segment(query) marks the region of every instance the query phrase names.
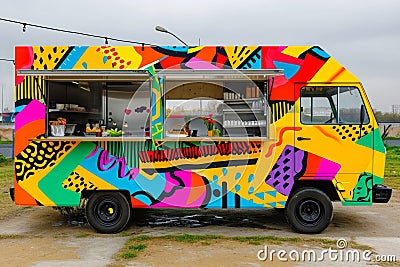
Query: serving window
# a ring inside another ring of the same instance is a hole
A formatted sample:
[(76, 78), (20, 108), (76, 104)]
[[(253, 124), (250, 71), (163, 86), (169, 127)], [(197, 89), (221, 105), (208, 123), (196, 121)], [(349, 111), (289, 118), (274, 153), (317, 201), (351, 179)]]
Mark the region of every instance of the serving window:
[(222, 83), (214, 83), (182, 81), (166, 81), (165, 110), (164, 136), (169, 137), (188, 137), (207, 136), (209, 130), (213, 132), (213, 136), (220, 136), (223, 130), (222, 110), (224, 106), (223, 97), (223, 88)]
[[(47, 133), (48, 136), (105, 136), (104, 131), (112, 129), (117, 133), (113, 136), (120, 136), (123, 132), (125, 136), (141, 137), (149, 136), (150, 126), (150, 88), (151, 84), (149, 79), (147, 73), (127, 76), (121, 75), (90, 75), (90, 71), (72, 75), (50, 73), (51, 75), (43, 76), (46, 82), (46, 100), (48, 128)], [(65, 127), (57, 126), (65, 124)], [(65, 131), (59, 131), (62, 127)]]
[(199, 77), (192, 73), (191, 79), (186, 76), (185, 79), (180, 79), (174, 76), (165, 78), (165, 114), (164, 137), (184, 137), (211, 136), (234, 137), (247, 137), (251, 136), (266, 137), (268, 132), (266, 91), (267, 93), (268, 76), (263, 75), (250, 77), (238, 72), (231, 72), (227, 74), (222, 71), (216, 75), (211, 71), (206, 75)]

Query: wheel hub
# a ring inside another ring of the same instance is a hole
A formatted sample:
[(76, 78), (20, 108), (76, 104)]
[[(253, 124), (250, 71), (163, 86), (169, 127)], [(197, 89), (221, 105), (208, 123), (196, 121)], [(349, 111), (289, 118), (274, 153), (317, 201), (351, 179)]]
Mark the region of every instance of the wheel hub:
[(108, 213), (112, 215), (114, 213), (114, 209), (110, 207), (108, 209)]
[(320, 204), (314, 200), (307, 200), (303, 202), (302, 202), (299, 207), (299, 213), (300, 217), (304, 222), (309, 223), (313, 223), (319, 220), (321, 216), (321, 211)]
[(97, 206), (97, 211), (96, 213), (98, 218), (102, 223), (107, 224), (111, 224), (118, 219), (120, 211), (118, 204), (112, 199), (103, 199)]

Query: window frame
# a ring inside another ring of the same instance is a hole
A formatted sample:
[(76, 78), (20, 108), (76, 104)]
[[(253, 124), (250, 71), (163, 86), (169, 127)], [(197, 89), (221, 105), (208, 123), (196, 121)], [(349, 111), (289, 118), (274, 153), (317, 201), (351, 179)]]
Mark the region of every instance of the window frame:
[[(306, 125), (330, 125), (328, 126), (335, 125), (366, 125), (370, 123), (371, 119), (368, 113), (366, 106), (366, 102), (363, 96), (359, 87), (354, 85), (334, 85), (336, 86), (328, 85), (305, 85), (300, 88), (300, 92), (299, 96), (300, 100), (300, 123)], [(361, 98), (362, 104), (360, 108), (363, 108), (365, 116), (363, 121), (355, 122), (341, 122), (340, 117), (340, 88), (344, 87), (353, 88), (352, 90), (356, 90)], [(307, 122), (303, 121), (301, 114), (303, 112), (302, 107), (302, 101), (303, 97), (309, 97), (313, 100), (313, 97), (325, 97), (328, 99), (333, 116), (333, 122), (327, 122), (323, 123), (319, 122)], [(309, 95), (303, 95), (304, 92), (303, 89), (309, 87), (325, 87), (336, 88), (336, 93), (329, 94), (326, 90), (325, 93), (314, 94), (310, 93)], [(335, 103), (333, 99), (335, 95), (337, 98), (337, 106), (336, 108)]]

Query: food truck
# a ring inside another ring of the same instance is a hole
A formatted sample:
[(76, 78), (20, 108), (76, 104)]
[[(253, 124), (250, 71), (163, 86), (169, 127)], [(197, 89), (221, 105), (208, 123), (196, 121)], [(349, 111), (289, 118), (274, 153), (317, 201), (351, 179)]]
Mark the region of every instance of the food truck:
[(115, 233), (123, 230), (131, 217), (133, 208), (272, 208), (284, 210), (289, 223), (294, 230), (303, 233), (318, 233), (327, 228), (333, 217), (332, 201), (339, 201), (345, 206), (369, 205), (373, 203), (388, 202), (391, 196), (391, 189), (382, 185), (386, 152), (375, 117), (361, 82), (319, 46), (31, 46), (15, 47), (15, 140), (14, 144), (15, 174), (11, 195), (17, 205), (84, 208), (88, 222), (98, 232)]

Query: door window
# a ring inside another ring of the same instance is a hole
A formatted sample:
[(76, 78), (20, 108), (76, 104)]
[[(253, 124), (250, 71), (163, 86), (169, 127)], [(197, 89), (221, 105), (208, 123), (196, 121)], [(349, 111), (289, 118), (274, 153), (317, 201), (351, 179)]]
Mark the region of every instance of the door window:
[(301, 98), (300, 102), (301, 106), (301, 112), (300, 119), (303, 124), (368, 124), (369, 120), (360, 92), (356, 87), (342, 86), (336, 87), (308, 86), (301, 89)]

